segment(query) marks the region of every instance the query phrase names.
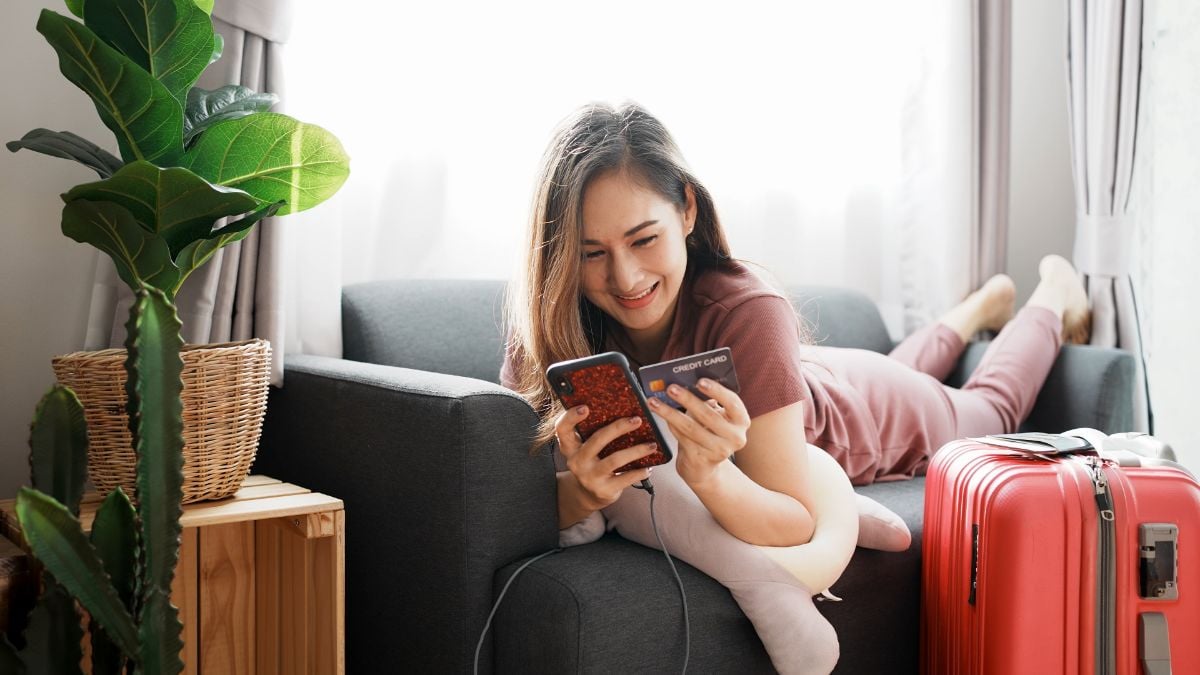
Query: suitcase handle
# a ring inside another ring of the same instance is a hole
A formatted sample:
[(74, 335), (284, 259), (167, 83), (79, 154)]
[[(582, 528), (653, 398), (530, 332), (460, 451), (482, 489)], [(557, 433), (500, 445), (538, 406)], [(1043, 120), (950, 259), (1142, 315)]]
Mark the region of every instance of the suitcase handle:
[(1171, 675), (1171, 663), (1168, 624), (1165, 615), (1160, 612), (1144, 612), (1139, 614), (1139, 656), (1142, 666), (1144, 675)]

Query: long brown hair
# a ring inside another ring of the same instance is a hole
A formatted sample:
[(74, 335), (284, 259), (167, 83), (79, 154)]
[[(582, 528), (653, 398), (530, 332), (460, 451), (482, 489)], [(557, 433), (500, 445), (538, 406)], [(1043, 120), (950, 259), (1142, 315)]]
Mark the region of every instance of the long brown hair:
[(688, 258), (685, 280), (706, 269), (733, 266), (730, 250), (709, 192), (688, 168), (676, 144), (662, 123), (639, 105), (627, 101), (617, 106), (599, 103), (582, 106), (559, 124), (543, 157), (531, 208), (522, 271), (509, 287), (504, 313), (508, 337), (507, 351), (513, 363), (513, 388), (531, 404), (542, 419), (532, 451), (536, 451), (554, 437), (553, 421), (562, 410), (544, 374), (549, 364), (599, 353), (604, 343), (604, 313), (581, 294), (582, 258), (582, 208), (584, 192), (593, 179), (606, 172), (620, 170), (683, 210), (687, 203), (685, 187), (692, 186), (697, 208), (694, 230), (686, 240)]

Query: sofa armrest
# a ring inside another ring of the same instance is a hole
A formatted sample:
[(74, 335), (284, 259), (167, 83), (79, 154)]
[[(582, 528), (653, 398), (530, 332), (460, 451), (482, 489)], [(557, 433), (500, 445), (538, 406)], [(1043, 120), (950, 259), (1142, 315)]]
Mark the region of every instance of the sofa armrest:
[[(1021, 427), (1026, 431), (1060, 432), (1079, 427), (1095, 428), (1107, 434), (1132, 430), (1135, 363), (1133, 354), (1122, 350), (1069, 344), (1063, 346), (1045, 381), (1029, 417)], [(961, 386), (977, 366), (990, 342), (977, 342), (969, 345), (958, 365), (946, 382), (953, 386)]]
[[(528, 454), (538, 418), (527, 402), (510, 390), (482, 380), (317, 356), (288, 356), (285, 366), (285, 387), (272, 390), (255, 471), (344, 499), (347, 515), (346, 566), (346, 661), (357, 671), (469, 672), (476, 642), (489, 612), (494, 572), (514, 560), (555, 547), (558, 542), (555, 473), (550, 454)], [(491, 671), (491, 644), (482, 651), (481, 668)]]

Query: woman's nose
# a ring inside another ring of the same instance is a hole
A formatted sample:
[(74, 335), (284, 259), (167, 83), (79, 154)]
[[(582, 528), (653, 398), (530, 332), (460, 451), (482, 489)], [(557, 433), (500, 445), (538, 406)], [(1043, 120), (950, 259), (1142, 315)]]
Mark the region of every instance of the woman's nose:
[(622, 253), (617, 253), (610, 258), (611, 262), (610, 271), (611, 283), (619, 292), (626, 293), (638, 290), (636, 287), (642, 276), (640, 266), (634, 256)]

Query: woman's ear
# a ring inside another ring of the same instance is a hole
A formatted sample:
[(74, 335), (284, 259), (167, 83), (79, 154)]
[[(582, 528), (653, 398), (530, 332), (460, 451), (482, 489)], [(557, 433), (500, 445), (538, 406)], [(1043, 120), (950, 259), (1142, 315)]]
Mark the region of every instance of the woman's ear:
[(685, 236), (691, 234), (694, 228), (697, 214), (697, 205), (694, 188), (689, 182), (685, 186), (685, 196), (686, 202), (683, 215), (684, 224), (686, 229)]

